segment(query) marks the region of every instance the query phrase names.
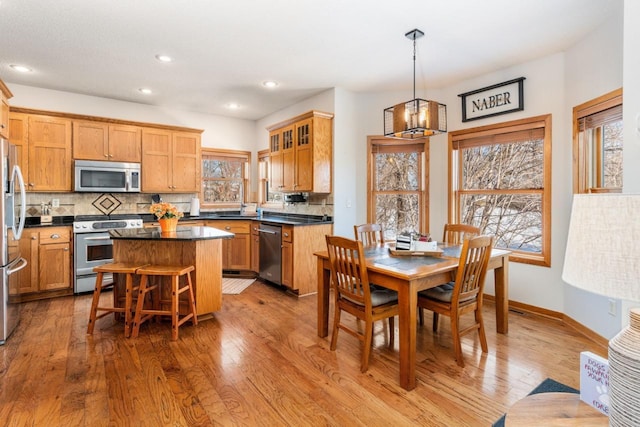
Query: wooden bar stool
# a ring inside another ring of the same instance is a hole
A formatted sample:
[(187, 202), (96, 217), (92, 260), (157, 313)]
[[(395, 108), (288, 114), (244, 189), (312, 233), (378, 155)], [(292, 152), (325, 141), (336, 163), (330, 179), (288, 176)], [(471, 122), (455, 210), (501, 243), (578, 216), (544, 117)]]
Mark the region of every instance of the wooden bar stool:
[[(110, 263), (92, 268), (97, 274), (92, 303), (87, 331), (88, 335), (93, 333), (96, 320), (111, 313), (117, 314), (123, 312), (125, 321), (124, 330), (125, 337), (129, 337), (131, 332), (133, 317), (133, 296), (135, 289), (133, 283), (133, 277), (137, 269), (147, 264), (125, 263), (117, 262), (119, 263)], [(117, 299), (114, 292), (114, 300), (112, 306), (99, 306), (101, 291), (112, 288), (115, 293), (115, 283), (103, 284), (103, 278), (105, 273), (120, 274), (125, 274), (125, 297), (123, 306), (118, 305)], [(98, 316), (98, 311), (105, 311)]]
[[(197, 319), (194, 294), (190, 272), (194, 270), (194, 265), (186, 266), (178, 266), (148, 265), (137, 270), (136, 272), (140, 277), (140, 284), (138, 290), (138, 301), (135, 312), (132, 335), (134, 337), (138, 336), (140, 325), (144, 322), (156, 316), (170, 316), (172, 325), (172, 340), (178, 340), (178, 328), (190, 318), (193, 324), (197, 326)], [(171, 298), (169, 310), (163, 310), (159, 305), (160, 295), (162, 280), (153, 285), (149, 284), (149, 276), (167, 276), (171, 278)], [(179, 300), (180, 294), (188, 290), (188, 299), (189, 313), (180, 318), (179, 311)], [(151, 309), (144, 308), (143, 304), (146, 294), (155, 290), (157, 295), (153, 297), (154, 305)], [(186, 276), (186, 284), (180, 286), (180, 276)]]

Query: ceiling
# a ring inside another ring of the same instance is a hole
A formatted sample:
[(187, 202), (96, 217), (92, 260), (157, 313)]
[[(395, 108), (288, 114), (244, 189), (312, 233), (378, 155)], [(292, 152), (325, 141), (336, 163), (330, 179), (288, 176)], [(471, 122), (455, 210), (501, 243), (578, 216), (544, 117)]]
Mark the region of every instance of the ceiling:
[[(256, 120), (327, 89), (337, 87), (356, 92), (374, 92), (404, 90), (411, 96), (413, 83), (412, 42), (403, 35), (416, 27), (426, 35), (417, 41), (416, 77), (418, 90), (433, 89), (564, 50), (582, 38), (621, 8), (622, 0), (395, 0), (391, 2), (375, 2), (368, 0), (89, 0), (0, 0), (0, 76), (10, 88), (12, 83), (239, 118)], [(19, 73), (10, 68), (9, 64), (23, 64), (33, 69), (28, 73)], [(161, 63), (154, 57), (163, 53), (174, 58), (172, 63)], [(261, 83), (267, 80), (276, 80), (279, 84), (275, 89), (266, 89)], [(152, 88), (153, 94), (143, 95), (138, 88)], [(239, 109), (229, 110), (228, 103), (238, 103)]]

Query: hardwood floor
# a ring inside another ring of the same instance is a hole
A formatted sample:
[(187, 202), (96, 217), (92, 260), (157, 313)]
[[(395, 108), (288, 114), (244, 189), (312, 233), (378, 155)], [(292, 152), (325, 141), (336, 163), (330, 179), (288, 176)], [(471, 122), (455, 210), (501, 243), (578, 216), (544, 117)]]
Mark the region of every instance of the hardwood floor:
[(179, 341), (171, 343), (169, 323), (145, 323), (137, 339), (124, 339), (122, 326), (110, 316), (98, 320), (93, 336), (85, 335), (91, 296), (68, 297), (24, 303), (19, 327), (0, 350), (0, 424), (15, 426), (115, 426), (125, 425), (156, 426), (237, 425), (248, 426), (355, 426), (489, 426), (547, 376), (579, 389), (579, 352), (586, 350), (605, 356), (607, 351), (559, 321), (511, 312), (509, 335), (496, 335), (493, 304), (484, 304), (489, 354), (483, 355), (476, 335), (463, 337), (466, 368), (459, 368), (454, 361), (448, 319), (442, 319), (438, 335), (431, 334), (430, 315), (426, 314), (425, 327), (418, 329), (417, 388), (409, 393), (398, 386), (398, 339), (393, 347), (388, 347), (386, 322), (377, 322), (369, 370), (366, 374), (359, 373), (360, 342), (347, 334), (340, 334), (336, 352), (329, 351), (329, 340), (316, 337), (316, 296), (299, 299), (258, 281), (239, 295), (223, 295), (223, 310), (194, 327), (189, 323), (181, 328)]

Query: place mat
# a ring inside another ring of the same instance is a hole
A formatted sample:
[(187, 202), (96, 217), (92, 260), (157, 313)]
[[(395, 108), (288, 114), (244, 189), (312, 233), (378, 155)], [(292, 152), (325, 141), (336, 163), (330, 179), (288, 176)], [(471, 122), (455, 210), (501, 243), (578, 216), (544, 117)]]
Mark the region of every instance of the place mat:
[(446, 261), (449, 261), (446, 259), (433, 257), (415, 256), (405, 256), (396, 258), (390, 257), (388, 258), (376, 259), (374, 263), (389, 266), (395, 266), (409, 268), (414, 268), (426, 265), (430, 265)]
[(223, 277), (222, 284), (222, 294), (239, 294), (255, 282), (255, 279), (228, 278)]

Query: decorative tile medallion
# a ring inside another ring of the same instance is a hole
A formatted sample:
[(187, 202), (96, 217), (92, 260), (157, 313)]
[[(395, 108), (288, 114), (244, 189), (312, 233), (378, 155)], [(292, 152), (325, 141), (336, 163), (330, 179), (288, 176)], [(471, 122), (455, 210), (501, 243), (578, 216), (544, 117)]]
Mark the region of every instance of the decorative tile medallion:
[(96, 200), (92, 202), (92, 205), (98, 209), (102, 213), (106, 215), (110, 214), (118, 208), (122, 203), (112, 194), (101, 194)]

